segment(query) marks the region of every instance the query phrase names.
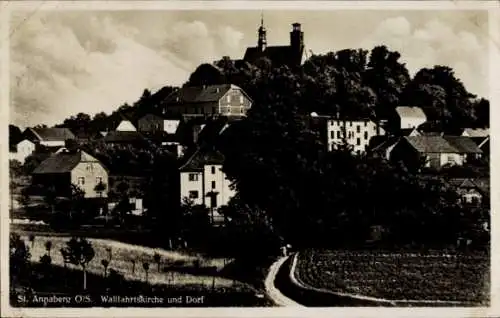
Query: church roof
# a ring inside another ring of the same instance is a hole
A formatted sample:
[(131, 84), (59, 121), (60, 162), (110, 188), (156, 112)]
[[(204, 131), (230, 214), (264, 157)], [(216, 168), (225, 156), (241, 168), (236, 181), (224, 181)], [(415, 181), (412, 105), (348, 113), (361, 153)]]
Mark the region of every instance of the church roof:
[[(265, 57), (269, 59), (273, 64), (278, 65), (293, 65), (300, 64), (300, 60), (302, 53), (298, 56), (296, 55), (291, 46), (267, 46), (265, 50), (261, 51), (258, 47), (248, 47), (246, 51), (244, 56), (244, 60), (253, 63), (259, 59)], [(299, 58), (299, 61), (296, 60)]]

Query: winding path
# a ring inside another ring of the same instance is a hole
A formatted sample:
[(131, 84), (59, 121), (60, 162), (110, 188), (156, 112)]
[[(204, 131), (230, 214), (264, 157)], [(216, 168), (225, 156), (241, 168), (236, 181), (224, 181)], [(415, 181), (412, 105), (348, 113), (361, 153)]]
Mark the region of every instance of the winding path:
[(304, 307), (303, 305), (299, 304), (291, 299), (282, 294), (275, 286), (274, 282), (277, 274), (281, 268), (283, 264), (290, 256), (286, 257), (282, 257), (272, 264), (270, 268), (267, 276), (265, 280), (265, 286), (266, 292), (276, 305), (284, 307)]

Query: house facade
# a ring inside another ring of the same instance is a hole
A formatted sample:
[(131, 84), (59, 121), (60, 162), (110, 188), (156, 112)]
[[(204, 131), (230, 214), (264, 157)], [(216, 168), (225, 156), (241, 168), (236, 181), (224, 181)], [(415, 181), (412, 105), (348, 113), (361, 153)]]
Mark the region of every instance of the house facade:
[(202, 116), (214, 116), (218, 115), (232, 117), (240, 117), (245, 116), (252, 104), (250, 97), (238, 86), (230, 84), (224, 84), (222, 85), (209, 85), (186, 87), (181, 88), (169, 95), (165, 102), (164, 114)]
[[(58, 196), (67, 197), (71, 196), (71, 186), (75, 185), (85, 192), (84, 198), (102, 198), (107, 197), (109, 184), (108, 171), (101, 162), (84, 151), (78, 150), (71, 151), (66, 149), (62, 149), (45, 160), (33, 171), (32, 176), (33, 184), (44, 187), (54, 186)], [(95, 187), (101, 183), (105, 185), (104, 189), (100, 190)]]
[(231, 198), (235, 195), (235, 191), (230, 188), (230, 182), (222, 170), (223, 158), (221, 154), (217, 152), (205, 152), (198, 149), (193, 155), (186, 164), (180, 168), (180, 188), (181, 202), (187, 199), (191, 200), (195, 205), (203, 205), (209, 208), (216, 210), (220, 207), (227, 204)]
[(416, 128), (427, 121), (427, 118), (422, 108), (418, 107), (406, 106), (399, 106), (395, 108), (396, 115), (396, 119), (399, 129), (411, 129)]
[(116, 131), (123, 131), (127, 132), (132, 131), (137, 131), (136, 127), (133, 125), (131, 121), (127, 119), (123, 119), (118, 125), (115, 130)]
[(327, 120), (327, 135), (328, 149), (331, 151), (335, 149), (345, 141), (349, 145), (353, 147), (353, 152), (357, 154), (364, 153), (367, 149), (371, 138), (375, 136), (385, 135), (385, 130), (376, 123), (369, 119), (348, 120), (335, 118), (331, 118)]
[(12, 146), (9, 152), (9, 159), (12, 160), (16, 160), (23, 164), (28, 156), (30, 156), (34, 152), (36, 148), (36, 144), (28, 139), (23, 139), (23, 140)]
[(464, 165), (471, 156), (476, 156), (482, 153), (480, 149), (470, 140), (463, 140), (464, 137), (422, 136), (417, 136), (411, 137), (407, 136), (401, 138), (391, 151), (391, 160), (415, 163), (421, 159), (425, 160), (424, 166), (430, 168), (438, 169), (446, 165)]

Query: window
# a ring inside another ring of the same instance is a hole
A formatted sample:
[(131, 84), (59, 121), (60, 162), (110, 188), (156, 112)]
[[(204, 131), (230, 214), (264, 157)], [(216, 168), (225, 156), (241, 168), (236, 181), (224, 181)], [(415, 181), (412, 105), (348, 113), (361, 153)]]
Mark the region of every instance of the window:
[(335, 137), (334, 131), (330, 131), (330, 138), (332, 139), (336, 138)]
[(87, 163), (86, 170), (92, 172), (93, 170), (93, 166), (90, 162), (88, 165)]
[(335, 149), (335, 145), (333, 142), (330, 146), (331, 151), (334, 151)]
[(98, 184), (102, 182), (102, 177), (96, 177), (96, 183)]
[(198, 174), (192, 173), (190, 173), (189, 176), (189, 181), (198, 181)]
[(352, 127), (352, 123), (353, 124), (351, 120), (350, 125), (350, 127)]
[(240, 104), (243, 104), (244, 101), (243, 96), (241, 96), (240, 94), (239, 99)]
[(211, 183), (211, 188), (214, 189), (216, 188), (216, 183), (217, 182), (213, 181)]
[(77, 181), (77, 185), (84, 185), (85, 183), (85, 178), (83, 177), (78, 177)]
[(337, 131), (337, 138), (340, 139), (341, 139), (341, 132), (339, 131)]
[(189, 198), (192, 199), (197, 199), (199, 196), (198, 191), (189, 191)]
[(368, 133), (366, 130), (364, 133), (364, 139), (367, 140), (368, 138)]
[(217, 113), (217, 107), (212, 107), (212, 112), (213, 114)]
[(214, 174), (216, 173), (216, 168), (217, 167), (213, 166), (211, 168), (211, 173)]
[(356, 129), (358, 134), (359, 132), (360, 134), (360, 127), (361, 129), (360, 125), (357, 125)]
[(356, 140), (356, 144), (359, 146), (361, 144), (360, 139), (361, 138), (357, 138)]
[(365, 121), (364, 123), (364, 127), (367, 127), (367, 123), (369, 122)]

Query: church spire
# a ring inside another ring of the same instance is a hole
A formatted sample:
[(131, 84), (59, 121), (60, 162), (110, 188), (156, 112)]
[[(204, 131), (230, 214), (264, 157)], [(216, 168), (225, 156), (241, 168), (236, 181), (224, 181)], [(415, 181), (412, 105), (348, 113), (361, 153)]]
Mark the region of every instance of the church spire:
[(261, 12), (261, 24), (258, 30), (258, 47), (260, 51), (264, 51), (266, 48), (267, 43), (266, 34), (266, 30), (264, 26), (264, 21), (263, 12)]

